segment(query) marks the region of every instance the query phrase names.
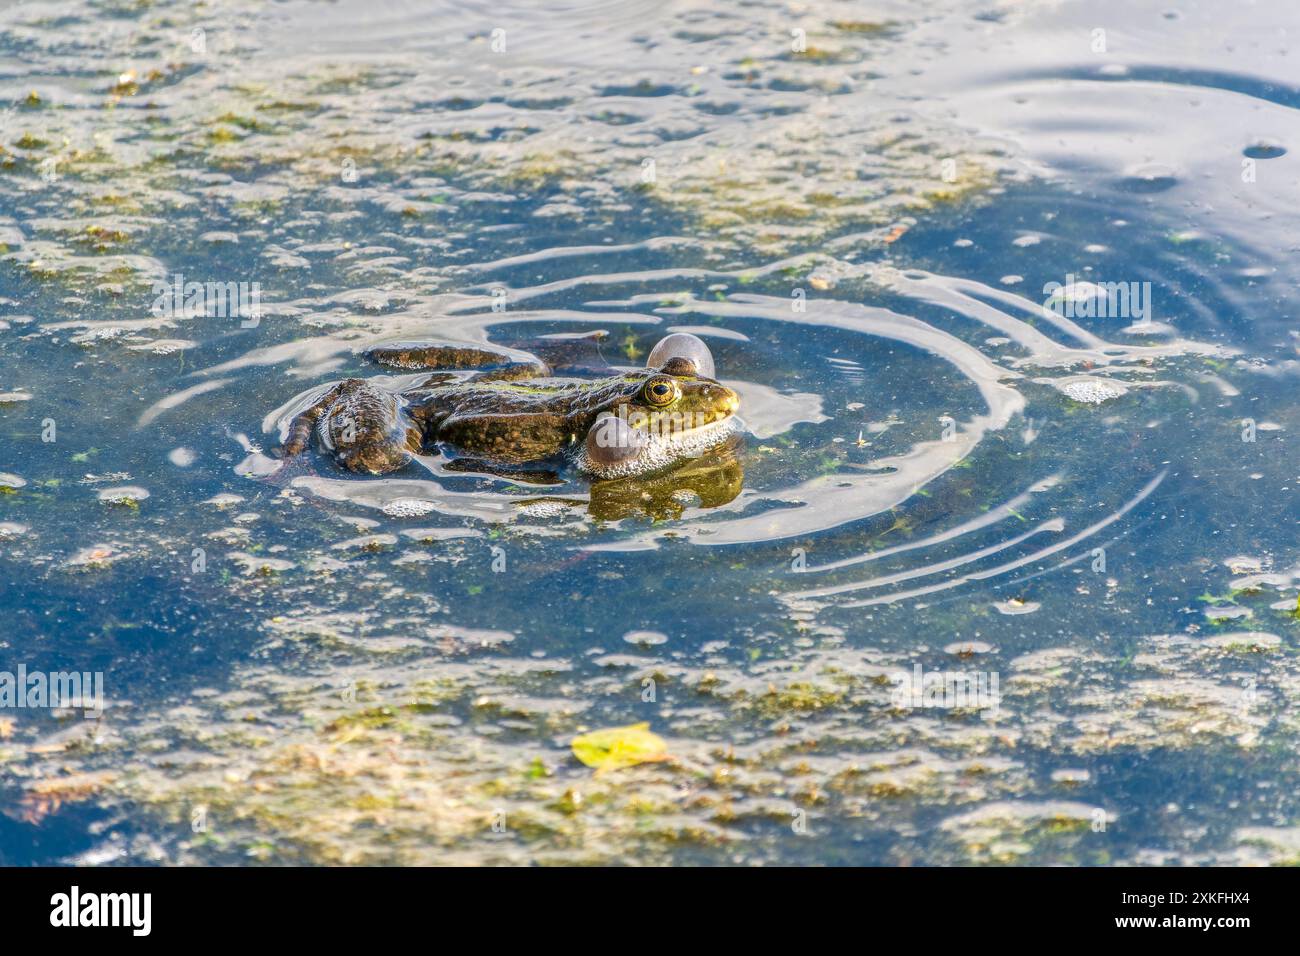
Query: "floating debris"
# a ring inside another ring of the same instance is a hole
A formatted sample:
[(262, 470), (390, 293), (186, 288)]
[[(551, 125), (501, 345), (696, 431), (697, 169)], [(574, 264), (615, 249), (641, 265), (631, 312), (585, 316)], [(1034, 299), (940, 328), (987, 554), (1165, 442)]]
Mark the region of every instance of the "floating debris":
[(623, 636), (623, 641), (630, 644), (648, 647), (661, 645), (667, 643), (669, 637), (661, 632), (651, 631), (631, 631)]
[(1091, 777), (1090, 771), (1080, 768), (1062, 768), (1052, 772), (1050, 778), (1053, 782), (1072, 786), (1081, 785), (1090, 781)]
[(945, 653), (961, 657), (965, 657), (990, 653), (996, 650), (993, 646), (983, 641), (973, 640), (971, 641), (961, 641), (948, 644), (943, 649)]
[(120, 486), (100, 490), (97, 496), (99, 501), (114, 506), (137, 507), (140, 502), (150, 497), (150, 492), (142, 487), (134, 486)]
[(650, 731), (648, 722), (631, 725), (594, 731), (575, 738), (572, 742), (572, 752), (581, 762), (599, 772), (629, 767), (646, 762), (667, 760), (667, 746), (664, 740)]
[(278, 559), (263, 555), (256, 555), (243, 552), (232, 552), (226, 556), (241, 567), (245, 574), (252, 576), (269, 576), (290, 570), (295, 567), (294, 563), (283, 559)]
[(168, 453), (168, 459), (173, 465), (183, 468), (188, 467), (193, 464), (197, 457), (196, 453), (193, 450), (186, 447), (179, 447)]
[(330, 546), (335, 550), (379, 551), (396, 546), (398, 542), (396, 535), (385, 533), (354, 537)]
[(1006, 615), (1019, 615), (1033, 613), (1040, 609), (1041, 604), (1037, 602), (1030, 602), (1016, 598), (1001, 602), (995, 602), (994, 607), (1000, 613)]
[(231, 493), (221, 493), (207, 500), (205, 503), (210, 504), (220, 509), (227, 509), (241, 503), (245, 500), (242, 496)]
[(97, 544), (78, 550), (68, 561), (66, 566), (72, 568), (105, 568), (126, 556), (124, 553), (114, 546), (109, 544)]

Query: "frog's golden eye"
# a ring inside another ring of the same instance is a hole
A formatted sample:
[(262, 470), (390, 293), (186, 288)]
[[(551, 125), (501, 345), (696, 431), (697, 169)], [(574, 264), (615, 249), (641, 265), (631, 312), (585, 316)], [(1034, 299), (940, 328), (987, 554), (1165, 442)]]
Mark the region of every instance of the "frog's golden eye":
[(670, 404), (680, 397), (680, 388), (672, 379), (654, 379), (647, 383), (644, 389), (644, 395), (647, 402), (652, 405), (662, 407)]

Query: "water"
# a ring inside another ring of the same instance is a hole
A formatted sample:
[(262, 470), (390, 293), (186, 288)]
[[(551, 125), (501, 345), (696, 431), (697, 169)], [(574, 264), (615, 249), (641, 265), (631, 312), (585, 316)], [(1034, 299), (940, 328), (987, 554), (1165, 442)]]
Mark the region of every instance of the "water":
[[(6, 863), (131, 862), (1279, 863), (1296, 861), (1297, 550), (1295, 241), (1297, 90), (1287, 5), (935, 5), (575, 3), (555, 9), (347, 1), (330, 4), (7, 4), (0, 15), (0, 394), (0, 670), (103, 672), (104, 717), (29, 707), (0, 712), (0, 856)], [(305, 394), (368, 368), (358, 354), (375, 341), (426, 336), (502, 344), (597, 329), (607, 361), (635, 365), (671, 329), (706, 337), (723, 380), (740, 391), (749, 433), (734, 460), (709, 459), (641, 496), (570, 479), (545, 487), (450, 471), (434, 460), (381, 480), (346, 476), (322, 461), (273, 475), (279, 419)], [(643, 721), (665, 739), (671, 759), (595, 776), (569, 752), (578, 733)], [(154, 282), (259, 283), (258, 314), (156, 313)], [(997, 679), (997, 699), (958, 709), (918, 706), (899, 681), (919, 668)], [(1133, 293), (1121, 315), (1086, 309), (1106, 282)]]

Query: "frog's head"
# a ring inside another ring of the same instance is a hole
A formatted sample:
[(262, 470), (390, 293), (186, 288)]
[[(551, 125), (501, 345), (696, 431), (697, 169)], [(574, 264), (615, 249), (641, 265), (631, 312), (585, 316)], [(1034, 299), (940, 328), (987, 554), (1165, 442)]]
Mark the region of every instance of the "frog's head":
[(678, 333), (663, 340), (651, 353), (649, 368), (625, 374), (595, 408), (577, 460), (581, 470), (603, 479), (649, 474), (689, 460), (726, 441), (737, 429), (738, 393), (715, 380), (712, 358), (703, 342), (694, 336)]

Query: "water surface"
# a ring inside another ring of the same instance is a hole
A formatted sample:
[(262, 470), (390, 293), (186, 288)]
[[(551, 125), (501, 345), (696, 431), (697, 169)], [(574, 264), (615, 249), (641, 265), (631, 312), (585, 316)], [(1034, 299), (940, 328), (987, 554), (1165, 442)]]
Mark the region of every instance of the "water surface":
[[(1297, 859), (1297, 462), (1296, 165), (1300, 68), (1288, 54), (1288, 5), (903, 3), (589, 4), (341, 3), (16, 3), (0, 13), (0, 669), (103, 671), (108, 706), (101, 720), (31, 708), (0, 712), (0, 858), (9, 863), (569, 863), (1286, 863)], [(669, 330), (700, 334), (742, 399), (748, 434), (733, 463), (699, 462), (717, 496), (681, 495), (667, 512), (570, 480), (544, 488), (422, 463), (384, 479), (351, 477), (318, 458), (281, 472), (273, 455), (285, 410), (343, 376), (376, 374), (359, 355), (374, 342), (425, 337), (502, 345), (599, 329), (608, 363), (636, 366)], [(672, 759), (596, 776), (569, 752), (578, 733), (644, 721), (666, 740)], [(996, 708), (914, 707), (895, 692), (914, 668), (997, 677)], [(157, 312), (154, 282), (258, 283), (258, 312)], [(1089, 307), (1109, 282), (1141, 295), (1113, 316)]]

